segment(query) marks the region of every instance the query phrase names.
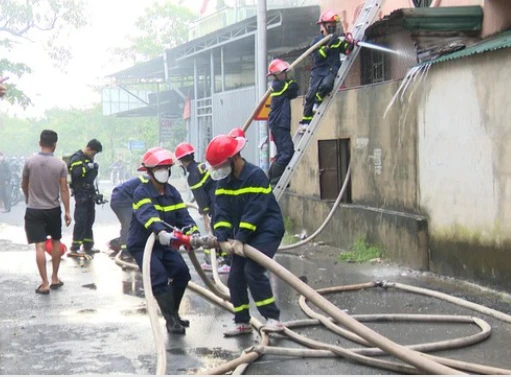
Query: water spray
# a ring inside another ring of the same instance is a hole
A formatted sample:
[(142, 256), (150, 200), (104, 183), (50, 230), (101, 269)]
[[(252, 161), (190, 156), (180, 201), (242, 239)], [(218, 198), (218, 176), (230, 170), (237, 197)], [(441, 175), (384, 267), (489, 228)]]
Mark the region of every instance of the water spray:
[(366, 42), (360, 41), (358, 41), (357, 44), (358, 46), (367, 48), (380, 51), (394, 54), (399, 55), (403, 55), (401, 52), (397, 51), (381, 46)]

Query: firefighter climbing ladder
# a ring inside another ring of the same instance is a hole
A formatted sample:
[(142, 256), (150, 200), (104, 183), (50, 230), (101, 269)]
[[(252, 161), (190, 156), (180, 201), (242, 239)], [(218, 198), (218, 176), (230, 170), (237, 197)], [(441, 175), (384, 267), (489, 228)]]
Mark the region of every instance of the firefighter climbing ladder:
[[(276, 199), (279, 200), (288, 185), (292, 175), (303, 156), (305, 150), (312, 140), (316, 130), (330, 106), (335, 94), (343, 83), (358, 54), (360, 47), (356, 46), (350, 55), (346, 56), (337, 74), (333, 89), (331, 93), (323, 102), (315, 114), (306, 131), (302, 134), (297, 131), (293, 138), (295, 149), (294, 155), (285, 170), (279, 181), (273, 190)], [(354, 25), (352, 33), (354, 39), (362, 41), (365, 36), (365, 31), (373, 22), (377, 16), (385, 0), (367, 0)]]

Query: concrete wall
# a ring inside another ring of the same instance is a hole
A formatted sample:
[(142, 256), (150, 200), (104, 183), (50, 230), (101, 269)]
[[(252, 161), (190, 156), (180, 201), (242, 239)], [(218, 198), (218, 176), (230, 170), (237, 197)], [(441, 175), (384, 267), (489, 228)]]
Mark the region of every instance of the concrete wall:
[[(351, 138), (353, 204), (343, 204), (319, 239), (338, 247), (347, 248), (357, 239), (362, 237), (386, 250), (386, 256), (399, 263), (444, 274), (511, 289), (511, 282), (507, 278), (511, 270), (511, 136), (511, 98), (508, 94), (511, 74), (511, 49), (503, 49), (432, 66), (422, 80), (410, 84), (406, 95), (394, 102), (385, 118), (382, 116), (401, 83), (393, 82), (339, 92), (292, 179), (290, 188), (281, 201), (282, 210), (294, 220), (298, 230), (304, 228), (311, 233), (319, 227), (330, 211), (332, 201), (320, 200), (317, 139)], [(301, 113), (301, 99), (293, 103), (293, 124), (297, 123)]]
[(433, 66), (429, 72), (424, 85), (418, 113), (419, 141), (420, 201), (421, 211), (428, 214), (431, 239), (431, 267), (434, 271), (464, 276), (479, 280), (505, 279), (511, 270), (510, 232), (511, 224), (511, 122), (511, 99), (509, 95), (509, 80), (511, 76), (511, 49), (504, 49)]
[[(319, 239), (338, 247), (347, 248), (360, 237), (385, 248), (387, 257), (418, 269), (428, 269), (427, 226), (425, 218), (413, 213), (418, 208), (416, 139), (416, 113), (403, 107), (399, 101), (392, 106), (384, 119), (383, 115), (399, 85), (399, 81), (385, 84), (347, 90), (337, 94), (331, 107), (291, 180), (291, 186), (280, 202), (285, 214), (293, 219), (298, 229), (305, 228), (311, 233), (317, 229), (330, 210), (332, 202), (320, 201), (317, 141), (324, 139), (351, 138), (352, 190), (353, 205), (343, 205)], [(293, 102), (293, 124), (296, 125), (301, 115), (301, 98)]]

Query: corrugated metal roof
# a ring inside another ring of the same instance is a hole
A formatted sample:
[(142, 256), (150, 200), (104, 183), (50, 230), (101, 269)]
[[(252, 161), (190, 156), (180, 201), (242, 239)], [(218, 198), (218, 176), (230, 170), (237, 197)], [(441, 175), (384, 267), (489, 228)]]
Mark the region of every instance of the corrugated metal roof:
[(491, 38), (485, 40), (459, 51), (454, 52), (450, 54), (444, 55), (433, 60), (422, 63), (425, 64), (434, 64), (456, 59), (462, 58), (491, 51), (507, 48), (511, 47), (511, 30), (501, 33)]
[(483, 13), (483, 9), (479, 6), (456, 6), (452, 7), (416, 8), (407, 8), (395, 10), (391, 14), (376, 22), (366, 29), (366, 37), (384, 35), (393, 30), (409, 30), (413, 32), (421, 31), (422, 32), (450, 32), (479, 33), (482, 27)]

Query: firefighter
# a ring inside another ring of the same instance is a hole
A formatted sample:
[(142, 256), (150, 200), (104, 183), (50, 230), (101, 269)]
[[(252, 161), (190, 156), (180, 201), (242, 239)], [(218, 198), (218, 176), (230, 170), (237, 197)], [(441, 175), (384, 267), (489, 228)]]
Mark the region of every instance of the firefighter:
[(73, 240), (70, 248), (72, 257), (78, 255), (82, 246), (85, 253), (92, 254), (100, 251), (93, 248), (94, 244), (93, 229), (95, 218), (95, 210), (96, 188), (95, 184), (99, 171), (99, 165), (94, 160), (95, 156), (103, 151), (102, 145), (97, 139), (92, 139), (87, 144), (85, 148), (74, 153), (70, 158), (68, 167), (71, 177), (71, 181), (70, 186), (72, 190), (75, 200)]
[[(205, 163), (196, 162), (194, 157), (195, 151), (194, 147), (190, 143), (183, 142), (177, 146), (174, 153), (176, 157), (186, 169), (188, 173), (187, 182), (190, 188), (199, 208), (198, 212), (202, 215), (207, 215), (212, 219), (215, 212), (215, 198), (216, 182), (212, 180), (208, 171)], [(230, 256), (224, 253), (219, 260), (218, 272), (224, 274), (229, 273), (230, 267), (229, 268)], [(200, 266), (206, 271), (212, 271), (210, 249), (204, 249), (204, 263)]]
[(339, 23), (339, 17), (333, 10), (328, 10), (322, 13), (317, 23), (319, 25), (321, 34), (314, 39), (312, 43), (315, 44), (330, 33), (333, 37), (324, 45), (312, 53), (313, 63), (308, 91), (306, 95), (301, 124), (300, 132), (305, 132), (315, 113), (326, 96), (332, 91), (337, 73), (341, 65), (340, 58), (342, 54), (349, 55), (355, 46), (355, 41), (350, 40), (343, 34), (342, 30), (337, 31), (337, 23)]
[(185, 334), (185, 328), (190, 325), (189, 321), (180, 318), (178, 312), (185, 290), (191, 278), (189, 268), (180, 253), (171, 247), (172, 236), (171, 231), (164, 222), (181, 229), (187, 228), (186, 234), (198, 233), (198, 228), (189, 213), (177, 189), (168, 183), (173, 162), (172, 154), (168, 150), (153, 148), (144, 154), (139, 171), (146, 171), (150, 181), (141, 183), (133, 193), (133, 215), (128, 236), (127, 248), (136, 261), (141, 271), (145, 245), (151, 233), (156, 233), (157, 241), (154, 245), (150, 261), (152, 289), (156, 300), (166, 321), (167, 332), (175, 334)]
[(267, 76), (273, 76), (273, 80), (271, 86), (271, 105), (269, 114), (268, 123), (271, 132), (277, 149), (277, 153), (274, 160), (270, 166), (268, 173), (269, 180), (271, 185), (276, 185), (284, 172), (294, 153), (294, 147), (291, 135), (291, 108), (290, 101), (297, 97), (299, 88), (297, 83), (286, 76), (290, 66), (287, 62), (280, 59), (275, 59), (269, 64)]
[(284, 234), (284, 223), (280, 208), (272, 192), (267, 176), (261, 168), (246, 161), (241, 157), (240, 152), (247, 142), (243, 137), (233, 138), (226, 135), (221, 135), (214, 138), (209, 144), (206, 150), (206, 158), (212, 178), (218, 181), (216, 193), (216, 211), (214, 221), (214, 230), (221, 250), (232, 255), (231, 269), (228, 279), (228, 285), (235, 314), (233, 327), (224, 332), (224, 336), (234, 336), (251, 333), (248, 288), (260, 313), (267, 321), (265, 327), (271, 331), (280, 331), (285, 329), (279, 320), (280, 315), (265, 268), (253, 261), (243, 256), (243, 246), (246, 242), (271, 258), (275, 255)]
[[(110, 248), (117, 252), (120, 252), (120, 259), (126, 262), (133, 262), (133, 259), (127, 249), (127, 237), (132, 217), (133, 207), (132, 209), (134, 191), (140, 184), (149, 182), (149, 178), (146, 176), (138, 176), (118, 185), (113, 189), (110, 201), (110, 205), (113, 211), (116, 215), (121, 225), (120, 237), (109, 242)], [(156, 149), (163, 149), (158, 147)]]

